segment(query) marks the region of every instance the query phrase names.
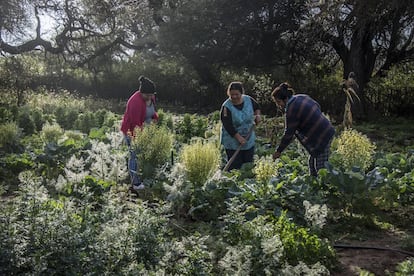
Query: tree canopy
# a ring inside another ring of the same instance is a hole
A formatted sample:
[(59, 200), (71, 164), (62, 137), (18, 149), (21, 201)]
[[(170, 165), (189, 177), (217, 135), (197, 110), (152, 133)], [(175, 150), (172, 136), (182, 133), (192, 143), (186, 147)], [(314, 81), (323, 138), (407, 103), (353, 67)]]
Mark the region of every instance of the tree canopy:
[[(122, 53), (125, 49), (140, 50), (154, 47), (154, 34), (156, 23), (153, 18), (152, 5), (146, 1), (124, 1), (120, 0), (114, 1), (88, 0), (84, 1), (74, 0), (35, 0), (31, 1), (25, 0), (4, 0), (0, 5), (1, 9), (0, 34), (0, 50), (5, 53), (12, 54), (19, 54), (35, 50), (40, 50), (56, 54), (62, 54), (69, 60), (83, 64), (108, 52), (115, 53)], [(49, 21), (52, 26), (47, 26)]]
[(342, 76), (345, 80), (350, 72), (354, 72), (359, 88), (357, 92), (362, 101), (366, 100), (366, 86), (373, 76), (385, 77), (392, 66), (413, 61), (414, 11), (414, 2), (408, 0), (374, 1), (345, 0), (341, 1), (290, 0), (264, 0), (257, 1), (225, 0), (37, 0), (3, 0), (0, 4), (0, 53), (6, 56), (38, 51), (59, 55), (75, 66), (84, 65), (98, 73), (98, 68), (137, 54), (145, 53), (153, 58), (175, 58), (191, 66), (198, 75), (202, 86), (209, 91), (222, 90), (221, 75), (222, 70), (247, 70), (261, 74), (279, 74), (278, 68), (284, 68), (292, 75), (302, 70), (304, 75), (308, 65), (324, 64), (320, 67), (341, 68)]
[[(309, 19), (303, 27), (304, 36), (307, 40), (307, 45), (316, 50), (327, 47), (333, 49), (343, 64), (343, 77), (346, 78), (350, 72), (355, 72), (356, 80), (359, 84), (359, 92), (363, 93), (366, 85), (373, 75), (384, 74), (389, 70), (391, 66), (406, 61), (412, 61), (414, 56), (413, 40), (414, 34), (414, 3), (410, 1), (352, 1), (321, 1), (322, 3), (314, 7), (309, 14)], [(360, 94), (361, 99), (364, 99), (364, 94)]]

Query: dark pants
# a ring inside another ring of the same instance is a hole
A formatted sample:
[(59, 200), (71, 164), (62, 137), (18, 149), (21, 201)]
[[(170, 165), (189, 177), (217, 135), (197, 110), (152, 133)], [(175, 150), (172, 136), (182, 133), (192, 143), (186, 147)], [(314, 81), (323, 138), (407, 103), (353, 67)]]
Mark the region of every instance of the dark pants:
[[(229, 167), (228, 169), (229, 171), (233, 169), (240, 169), (241, 167), (244, 163), (253, 162), (254, 151), (254, 147), (251, 148), (247, 150), (240, 150), (236, 157)], [(227, 159), (228, 160), (230, 160), (233, 155), (236, 151), (237, 150), (230, 150), (226, 149)]]
[(129, 136), (126, 136), (124, 137), (128, 146), (129, 152), (129, 156), (127, 165), (130, 176), (132, 186), (133, 185), (138, 185), (142, 182), (141, 181), (138, 175), (138, 168), (139, 170), (138, 163), (136, 153), (131, 146), (131, 140)]
[(332, 140), (331, 140), (325, 148), (323, 152), (316, 156), (310, 156), (308, 162), (309, 167), (309, 171), (310, 175), (315, 176), (317, 176), (318, 172), (321, 168), (325, 168), (325, 162), (327, 162), (330, 154), (330, 148)]

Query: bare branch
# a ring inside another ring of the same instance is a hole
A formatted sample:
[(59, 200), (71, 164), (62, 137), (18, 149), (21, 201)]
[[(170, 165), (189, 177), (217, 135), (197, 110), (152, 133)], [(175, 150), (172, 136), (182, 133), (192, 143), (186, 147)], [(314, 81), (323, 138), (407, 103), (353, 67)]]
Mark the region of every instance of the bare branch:
[(0, 49), (5, 52), (11, 54), (19, 54), (32, 51), (35, 50), (39, 50), (39, 46), (43, 48), (46, 51), (51, 53), (58, 54), (63, 52), (64, 48), (59, 46), (57, 47), (53, 47), (52, 43), (43, 39), (39, 37), (36, 37), (38, 38), (26, 42), (20, 45), (14, 46), (4, 42), (5, 41), (0, 41)]

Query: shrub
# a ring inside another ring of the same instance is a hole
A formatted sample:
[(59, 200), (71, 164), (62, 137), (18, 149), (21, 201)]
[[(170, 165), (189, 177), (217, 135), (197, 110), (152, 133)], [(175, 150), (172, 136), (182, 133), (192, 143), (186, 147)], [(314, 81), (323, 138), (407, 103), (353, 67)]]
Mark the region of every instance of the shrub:
[(14, 122), (8, 122), (10, 123), (5, 123), (0, 125), (0, 147), (5, 147), (5, 146), (17, 144), (17, 142), (20, 136), (20, 131), (16, 123)]
[(221, 129), (222, 125), (221, 122), (217, 122), (213, 121), (205, 133), (205, 138), (212, 142), (213, 142), (219, 147), (221, 146), (221, 142), (220, 137)]
[(232, 196), (233, 196), (231, 191), (238, 191), (238, 183), (232, 178), (216, 172), (211, 178), (209, 178), (201, 188), (195, 190), (192, 194), (191, 202), (191, 207), (188, 212), (194, 220), (211, 221), (216, 220), (227, 212), (228, 203)]
[(31, 112), (31, 116), (35, 126), (36, 130), (36, 131), (40, 131), (42, 128), (42, 127), (46, 120), (43, 115), (43, 113), (41, 109), (39, 108), (33, 108)]
[(342, 132), (338, 138), (333, 141), (333, 155), (331, 160), (333, 164), (346, 170), (350, 170), (353, 167), (358, 167), (365, 172), (369, 168), (373, 161), (373, 155), (375, 151), (376, 146), (370, 141), (368, 137), (353, 129), (347, 129)]
[(207, 236), (202, 236), (196, 233), (195, 235), (190, 235), (179, 240), (175, 240), (172, 242), (172, 246), (168, 254), (163, 255), (162, 264), (165, 270), (162, 274), (169, 275), (213, 275), (213, 255), (209, 250), (207, 242), (209, 237)]
[(51, 124), (47, 123), (43, 126), (40, 136), (41, 134), (42, 140), (46, 143), (57, 143), (59, 139), (63, 136), (64, 132), (64, 131), (60, 126), (59, 124), (55, 123)]
[(69, 106), (65, 106), (61, 105), (56, 108), (55, 115), (57, 123), (63, 127), (65, 129), (71, 129), (73, 128), (78, 116), (79, 112), (77, 109), (73, 109), (73, 108)]
[(82, 141), (84, 139), (85, 135), (82, 133), (78, 131), (71, 130), (67, 130), (66, 132), (65, 130), (65, 134), (68, 139), (73, 139), (75, 141)]
[[(114, 202), (106, 206), (102, 213), (102, 218), (107, 217), (111, 219), (106, 222), (101, 224), (95, 247), (98, 254), (94, 255), (95, 258), (91, 264), (97, 274), (124, 275), (152, 275), (143, 269), (151, 270), (155, 268), (160, 261), (166, 254), (167, 249), (170, 257), (178, 256), (170, 252), (170, 247), (164, 239), (168, 232), (168, 227), (166, 218), (159, 213), (159, 211), (137, 204), (126, 209), (122, 203)], [(167, 262), (166, 266), (172, 266), (175, 259)], [(99, 274), (98, 268), (102, 269)]]
[(290, 221), (290, 219), (286, 216), (286, 212), (283, 212), (276, 222), (277, 231), (280, 235), (281, 240), (285, 251), (285, 257), (290, 264), (297, 264), (302, 261), (309, 265), (317, 263), (319, 261), (323, 260), (323, 265), (330, 267), (334, 265), (335, 259), (335, 252), (328, 242), (322, 240), (318, 237), (310, 233), (310, 231), (305, 228), (300, 227)]
[(101, 127), (103, 125), (107, 112), (105, 109), (100, 109), (95, 112), (94, 111), (94, 115), (96, 119), (95, 119), (97, 124), (96, 127)]
[(218, 147), (213, 143), (205, 141), (198, 139), (192, 143), (184, 146), (180, 155), (180, 159), (183, 162), (188, 180), (196, 186), (201, 186), (212, 174), (218, 167), (220, 162), (220, 152)]
[(97, 118), (93, 115), (95, 114), (91, 112), (86, 112), (78, 115), (78, 117), (74, 124), (74, 127), (78, 130), (82, 131), (84, 133), (89, 133), (91, 129), (98, 126)]
[[(43, 183), (48, 181), (38, 177), (32, 173), (24, 172), (19, 175), (20, 184), (17, 196), (11, 200), (16, 202), (5, 202), (0, 211), (0, 269), (0, 275), (19, 275), (24, 274), (39, 275), (43, 274), (54, 275), (84, 275), (92, 272), (99, 275), (149, 275), (143, 269), (154, 269), (166, 253), (170, 251), (167, 220), (157, 208), (149, 208), (140, 204), (131, 204), (127, 207), (125, 203), (118, 200), (116, 195), (101, 201), (98, 209), (92, 191), (98, 184), (92, 179), (86, 179), (93, 185), (73, 185), (73, 194), (79, 194), (78, 198), (61, 196), (57, 199), (53, 199)], [(177, 258), (187, 253), (195, 242), (172, 255), (165, 267), (171, 267)], [(195, 255), (192, 259), (195, 267), (199, 263), (197, 257), (202, 255)]]
[(144, 177), (150, 177), (154, 175), (155, 169), (159, 167), (167, 161), (170, 156), (171, 150), (172, 150), (173, 138), (172, 134), (168, 130), (168, 129), (162, 126), (158, 126), (154, 124), (150, 124), (141, 130), (138, 128), (135, 129), (136, 136), (132, 139), (132, 145), (138, 157), (138, 163)]
[[(119, 120), (119, 115), (116, 114), (110, 111), (107, 111), (105, 114), (104, 120), (102, 126), (110, 127), (110, 128), (115, 126)], [(118, 127), (117, 125), (116, 127)]]
[(191, 138), (196, 137), (204, 137), (206, 130), (207, 132), (208, 126), (208, 119), (205, 117), (198, 116), (195, 114), (189, 115), (191, 114), (186, 113), (181, 120), (178, 121), (176, 127), (176, 131), (179, 136), (178, 135), (178, 140), (185, 143), (189, 141)]
[[(9, 121), (14, 121), (16, 117), (15, 114), (17, 109), (17, 107), (15, 106), (11, 107), (7, 106), (8, 107), (0, 106), (0, 123), (11, 122)], [(13, 112), (13, 108), (14, 110), (15, 112)]]
[[(219, 269), (226, 275), (240, 274), (253, 275), (287, 275), (281, 271), (284, 267), (295, 266), (302, 263), (309, 267), (310, 273), (296, 275), (328, 275), (328, 268), (332, 267), (335, 263), (335, 253), (329, 243), (322, 240), (305, 228), (301, 227), (290, 221), (285, 212), (279, 217), (274, 217), (272, 222), (265, 216), (259, 216), (250, 221), (246, 219), (246, 213), (238, 203), (234, 207), (235, 200), (230, 207), (228, 214), (222, 217), (224, 225), (222, 236), (224, 237), (224, 241), (229, 243), (224, 256), (218, 261)], [(319, 270), (325, 271), (323, 274), (315, 273)]]
[(395, 274), (396, 276), (413, 275), (414, 273), (414, 258), (410, 258), (398, 264), (396, 268), (397, 270)]
[(23, 129), (23, 131), (26, 135), (30, 135), (34, 133), (35, 133), (36, 127), (34, 122), (31, 116), (29, 107), (25, 106), (27, 107), (24, 107), (19, 110), (18, 119), (18, 126)]
[(173, 129), (173, 118), (171, 113), (167, 112), (162, 109), (159, 109), (158, 112), (159, 119), (158, 122), (159, 125), (163, 125), (169, 128), (169, 129)]
[(381, 195), (382, 203), (389, 206), (397, 206), (398, 204), (405, 205), (410, 205), (414, 200), (414, 155), (411, 153), (403, 154), (405, 153), (386, 153), (376, 159), (375, 164), (386, 180), (384, 187), (382, 187)]

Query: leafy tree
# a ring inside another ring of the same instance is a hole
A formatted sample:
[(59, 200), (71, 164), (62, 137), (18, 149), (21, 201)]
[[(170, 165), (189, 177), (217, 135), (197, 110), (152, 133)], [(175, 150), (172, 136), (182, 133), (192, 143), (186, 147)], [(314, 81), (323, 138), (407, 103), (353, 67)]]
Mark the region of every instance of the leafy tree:
[(161, 26), (160, 42), (165, 50), (181, 54), (192, 61), (194, 65), (222, 63), (222, 65), (239, 66), (268, 67), (287, 62), (290, 47), (283, 40), (299, 28), (302, 15), (305, 11), (305, 1), (240, 1), (187, 1), (171, 12), (169, 23)]
[(39, 60), (38, 60), (37, 56), (27, 56), (24, 55), (20, 56), (15, 56), (0, 60), (0, 89), (6, 91), (12, 91), (13, 96), (16, 100), (15, 104), (19, 106), (23, 105), (25, 101), (25, 91), (30, 88), (37, 77), (42, 74), (42, 67), (38, 65)]
[(414, 66), (414, 62), (406, 62), (408, 63), (403, 63), (392, 66), (385, 77), (376, 76), (372, 78), (366, 90), (366, 95), (369, 99), (373, 109), (374, 110), (386, 116), (395, 115), (407, 118), (414, 115), (414, 92), (413, 94), (414, 86), (414, 76), (412, 73)]
[[(39, 49), (56, 54), (64, 54), (69, 59), (78, 63), (84, 64), (91, 60), (108, 52), (121, 51), (125, 48), (129, 49), (140, 50), (154, 46), (154, 41), (153, 33), (155, 29), (156, 23), (153, 19), (153, 8), (158, 6), (150, 4), (156, 1), (126, 1), (118, 0), (112, 1), (90, 0), (86, 1), (66, 0), (38, 0), (30, 1), (4, 0), (0, 5), (1, 9), (0, 18), (0, 51), (9, 54), (19, 54)], [(48, 24), (53, 26), (48, 28)]]
[(219, 82), (219, 68), (226, 67), (241, 68), (245, 67), (254, 68), (271, 68), (276, 65), (286, 64), (290, 62), (290, 53), (291, 46), (286, 42), (300, 26), (301, 18), (305, 11), (305, 1), (217, 1), (199, 1), (192, 0), (183, 2), (168, 13), (169, 22), (160, 26), (160, 46), (165, 52), (183, 56), (190, 62), (199, 75), (203, 83), (212, 91), (222, 90), (223, 88)]
[[(342, 80), (352, 71), (359, 86), (357, 93), (362, 102), (360, 106), (355, 101), (352, 112), (355, 118), (361, 118), (366, 112), (367, 102), (373, 98), (367, 96), (367, 85), (373, 76), (385, 77), (391, 67), (413, 59), (414, 51), (412, 40), (414, 32), (414, 3), (408, 0), (374, 1), (346, 0), (342, 1), (270, 0), (249, 1), (235, 0), (140, 0), (64, 0), (3, 0), (0, 4), (0, 53), (6, 56), (38, 51), (55, 54), (77, 66), (87, 65), (87, 80), (95, 89), (95, 93), (108, 94), (119, 84), (106, 82), (111, 79), (118, 79), (121, 74), (112, 67), (113, 63), (125, 61), (133, 53), (144, 53), (147, 60), (159, 64), (160, 58), (177, 60), (193, 71), (197, 72), (197, 76), (185, 77), (186, 89), (194, 87), (201, 102), (205, 99), (216, 105), (225, 99), (225, 86), (221, 78), (223, 72), (248, 69), (251, 74), (273, 73), (272, 77), (278, 81), (285, 81), (287, 76), (292, 83), (305, 80), (310, 84), (296, 85), (297, 89), (312, 92), (311, 90), (332, 91), (337, 80), (331, 77), (342, 66)], [(69, 74), (78, 75), (78, 69), (68, 70), (57, 72), (55, 79), (66, 79)], [(155, 78), (164, 78), (164, 71), (161, 64)], [(312, 70), (319, 78), (307, 75)], [(78, 88), (72, 80), (66, 82)], [(316, 99), (326, 103), (326, 99)]]
[(309, 11), (309, 17), (302, 29), (300, 44), (308, 50), (316, 50), (319, 54), (332, 57), (336, 60), (340, 60), (343, 65), (343, 76), (345, 80), (350, 72), (355, 72), (355, 78), (360, 90), (356, 91), (361, 99), (362, 106), (357, 112), (359, 116), (365, 114), (366, 101), (364, 89), (373, 75), (384, 75), (391, 66), (406, 60), (412, 60), (414, 56), (413, 38), (414, 34), (414, 1), (399, 1), (395, 0), (389, 1), (358, 1), (354, 0), (338, 1), (319, 1), (319, 4), (313, 5)]

